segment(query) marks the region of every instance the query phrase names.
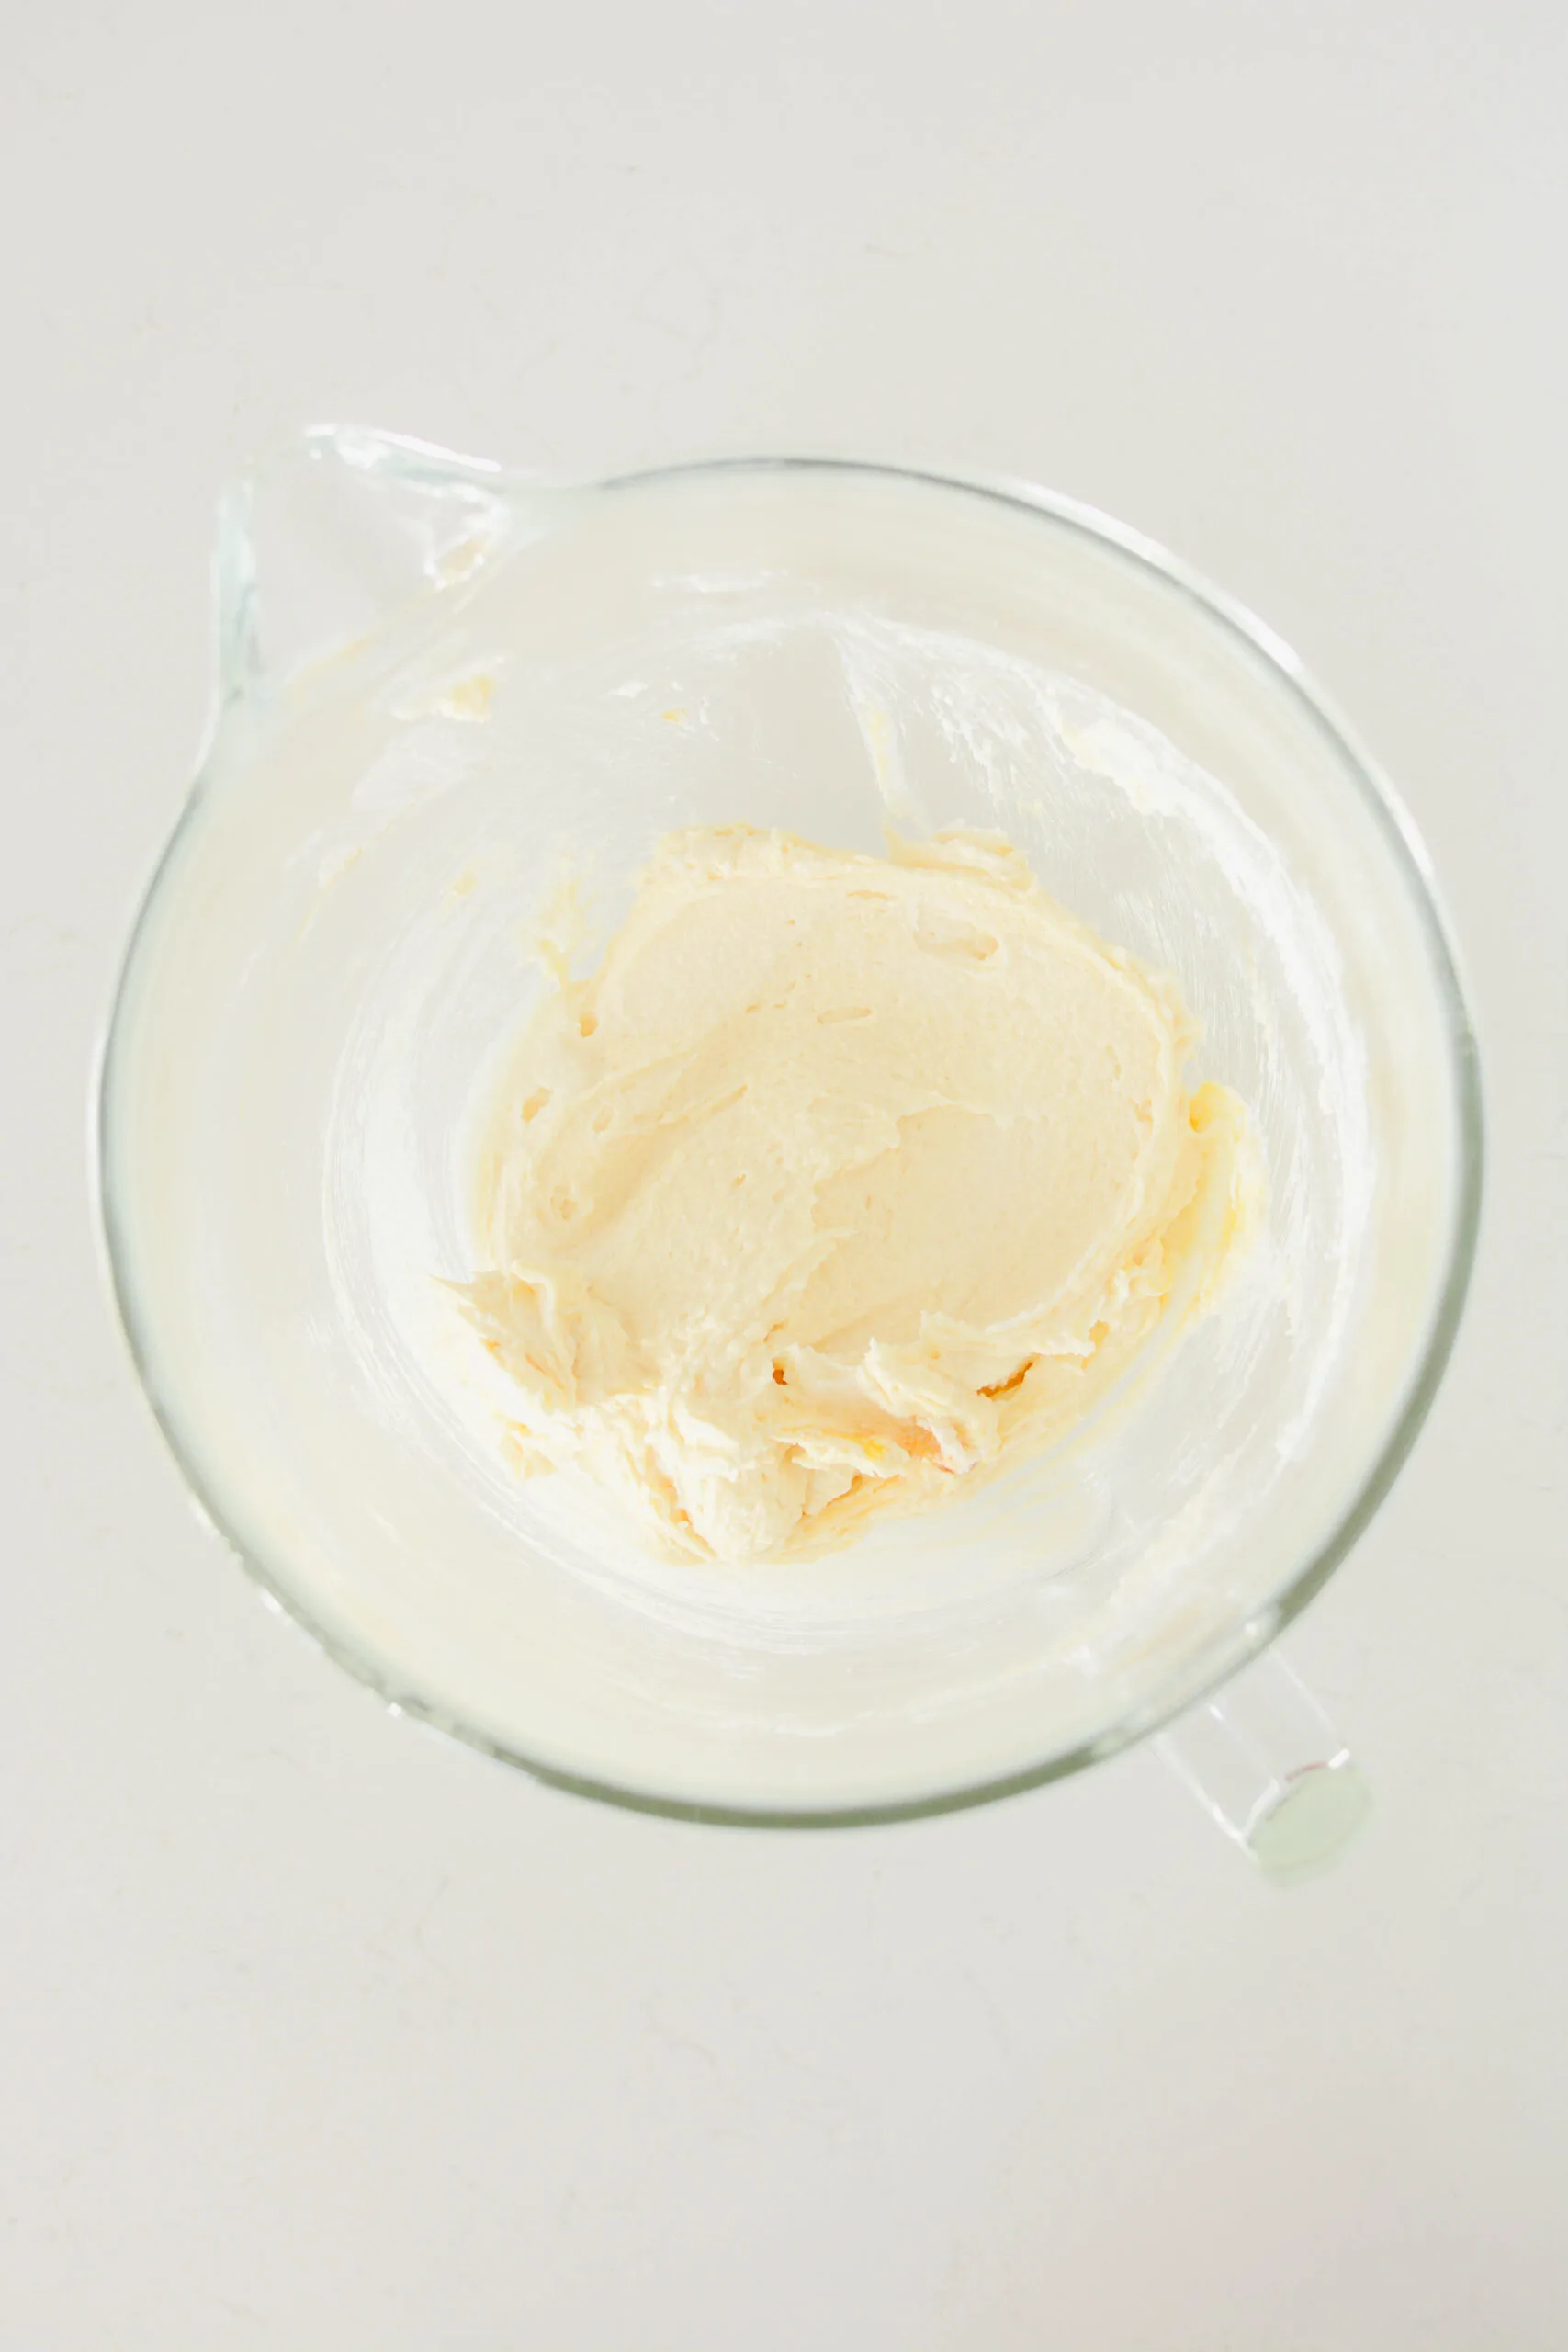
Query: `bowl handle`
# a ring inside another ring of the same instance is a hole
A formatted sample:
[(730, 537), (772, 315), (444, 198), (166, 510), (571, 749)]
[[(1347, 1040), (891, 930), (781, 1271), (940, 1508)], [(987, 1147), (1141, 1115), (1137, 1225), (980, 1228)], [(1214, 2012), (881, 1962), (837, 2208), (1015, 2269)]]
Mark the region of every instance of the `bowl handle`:
[(1216, 1695), (1196, 1706), (1157, 1737), (1159, 1754), (1227, 1836), (1245, 1850), (1272, 1883), (1282, 1885), (1300, 1882), (1334, 1864), (1362, 1826), (1371, 1810), (1370, 1786), (1351, 1753), (1315, 1698), (1275, 1648), (1258, 1659)]
[(400, 651), (403, 643), (444, 620), (451, 601), (502, 548), (548, 529), (571, 494), (549, 490), (486, 460), (465, 458), (415, 440), (358, 427), (326, 425), (310, 428), (272, 449), (228, 486), (220, 500), (215, 560), (219, 712), (241, 703), (267, 703), (367, 646)]

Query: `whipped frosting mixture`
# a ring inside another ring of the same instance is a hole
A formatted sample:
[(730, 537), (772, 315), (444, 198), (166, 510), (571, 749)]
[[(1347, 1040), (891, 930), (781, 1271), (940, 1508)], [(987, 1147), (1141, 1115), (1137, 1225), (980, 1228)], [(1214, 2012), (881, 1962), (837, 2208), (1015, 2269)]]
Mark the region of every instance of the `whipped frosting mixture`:
[(878, 859), (736, 825), (667, 835), (597, 973), (577, 983), (559, 973), (523, 1038), (481, 1150), (477, 1204), (479, 1272), (461, 1291), (466, 1312), (515, 1386), (512, 1443), (525, 1472), (576, 1464), (615, 1492), (663, 1551), (728, 1561), (808, 1555), (845, 1543), (879, 1518), (932, 1507), (1064, 1431), (1088, 1410), (1168, 1311), (1186, 1316), (1207, 1302), (1248, 1226), (1258, 1189), (1245, 1111), (1225, 1087), (1183, 1085), (1195, 1031), (1172, 986), (1094, 936), (1040, 891), (1022, 855), (997, 835), (952, 831)]

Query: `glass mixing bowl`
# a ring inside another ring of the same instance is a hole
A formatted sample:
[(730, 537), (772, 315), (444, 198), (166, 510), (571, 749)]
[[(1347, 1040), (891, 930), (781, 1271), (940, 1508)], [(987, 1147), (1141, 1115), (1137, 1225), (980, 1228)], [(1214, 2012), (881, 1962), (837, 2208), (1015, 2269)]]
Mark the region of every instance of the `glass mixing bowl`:
[[(112, 1018), (100, 1092), (101, 1200), (113, 1279), (144, 1386), (197, 1497), (251, 1571), (331, 1653), (399, 1707), (573, 1789), (705, 1818), (809, 1823), (887, 1818), (1002, 1793), (1087, 1764), (1165, 1723), (1252, 1657), (1321, 1585), (1379, 1505), (1432, 1398), (1460, 1314), (1478, 1211), (1480, 1118), (1472, 1030), (1420, 846), (1386, 787), (1276, 639), (1133, 533), (1041, 492), (812, 460), (699, 465), (563, 490), (389, 435), (323, 428), (267, 459), (229, 495), (220, 526), (219, 710), (197, 778), (136, 924)], [(443, 1285), (474, 1270), (467, 1206), (474, 1104), (541, 982), (527, 939), (564, 878), (581, 889), (590, 962), (628, 903), (630, 877), (667, 828), (741, 820), (857, 849), (952, 821), (1001, 828), (1055, 897), (1145, 965), (1171, 971), (1204, 1031), (1198, 1064), (1251, 1106), (1267, 1161), (1268, 1230), (1214, 1312), (1168, 1340), (1068, 1442), (949, 1508), (806, 1565), (695, 1568), (640, 1555), (600, 1498), (564, 1477), (519, 1481), (502, 1456), (490, 1368)]]

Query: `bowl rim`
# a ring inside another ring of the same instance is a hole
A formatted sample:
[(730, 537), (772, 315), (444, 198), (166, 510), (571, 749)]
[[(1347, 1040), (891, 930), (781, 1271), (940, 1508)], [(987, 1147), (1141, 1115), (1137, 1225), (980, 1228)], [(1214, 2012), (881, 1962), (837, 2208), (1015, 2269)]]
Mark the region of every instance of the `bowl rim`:
[[(1291, 1579), (1194, 1674), (1190, 1661), (1174, 1694), (1090, 1739), (1004, 1775), (882, 1802), (818, 1806), (715, 1803), (574, 1772), (468, 1722), (436, 1700), (407, 1688), (318, 1622), (291, 1589), (285, 1567), (257, 1555), (235, 1532), (160, 1386), (151, 1338), (136, 1292), (110, 1165), (118, 1048), (130, 1025), (130, 983), (167, 875), (199, 800), (200, 779), (228, 698), (222, 687), (193, 786), (157, 858), (126, 938), (91, 1085), (89, 1148), (94, 1218), (105, 1278), (139, 1384), (195, 1505), (268, 1602), (390, 1712), (428, 1726), (552, 1788), (645, 1815), (722, 1826), (784, 1829), (862, 1827), (912, 1821), (984, 1805), (1070, 1776), (1150, 1736), (1204, 1701), (1262, 1652), (1310, 1603), (1367, 1529), (1407, 1458), (1440, 1386), (1460, 1326), (1476, 1255), (1483, 1181), (1484, 1118), (1477, 1039), (1452, 934), (1423, 842), (1393, 786), (1289, 645), (1247, 607), (1156, 541), (1086, 503), (1017, 477), (953, 472), (840, 456), (761, 455), (694, 459), (615, 473), (582, 487), (615, 492), (694, 476), (805, 473), (857, 475), (985, 499), (1080, 534), (1149, 571), (1260, 660), (1328, 743), (1388, 842), (1419, 914), (1443, 1020), (1457, 1127), (1455, 1193), (1446, 1261), (1434, 1291), (1427, 1332), (1382, 1445), (1332, 1528)], [(367, 427), (313, 426), (283, 446), (296, 454), (335, 454), (420, 479), (468, 480), (493, 493), (541, 492), (539, 478)], [(243, 526), (244, 494), (266, 459), (243, 473), (221, 504), (217, 570), (220, 605), (237, 557), (223, 532)]]

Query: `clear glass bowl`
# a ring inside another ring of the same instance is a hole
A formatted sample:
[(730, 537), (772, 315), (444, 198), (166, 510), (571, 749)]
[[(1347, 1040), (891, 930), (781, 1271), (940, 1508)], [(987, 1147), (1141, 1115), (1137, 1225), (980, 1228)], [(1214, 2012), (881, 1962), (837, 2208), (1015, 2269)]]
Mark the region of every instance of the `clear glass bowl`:
[[(1472, 1032), (1421, 849), (1388, 789), (1276, 639), (1133, 533), (1038, 491), (814, 461), (726, 462), (561, 490), (394, 437), (333, 428), (307, 435), (235, 487), (220, 524), (219, 711), (200, 771), (133, 932), (106, 1047), (100, 1101), (101, 1204), (114, 1282), (141, 1379), (197, 1497), (254, 1575), (337, 1659), (406, 1712), (586, 1793), (706, 1818), (808, 1824), (887, 1818), (996, 1796), (1085, 1765), (1165, 1722), (1258, 1651), (1325, 1579), (1379, 1505), (1431, 1400), (1458, 1319), (1476, 1230), (1482, 1130)], [(1059, 899), (1145, 964), (1173, 971), (1205, 1031), (1200, 1062), (1252, 1106), (1268, 1163), (1269, 1231), (1217, 1311), (1169, 1342), (1069, 1442), (936, 1516), (887, 1528), (829, 1559), (776, 1568), (674, 1567), (639, 1555), (598, 1498), (561, 1478), (519, 1482), (502, 1458), (488, 1368), (442, 1284), (472, 1271), (466, 1165), (483, 1076), (541, 984), (526, 939), (564, 874), (582, 880), (592, 954), (624, 911), (634, 870), (670, 826), (741, 820), (877, 851), (884, 832), (957, 821), (1001, 827)]]

